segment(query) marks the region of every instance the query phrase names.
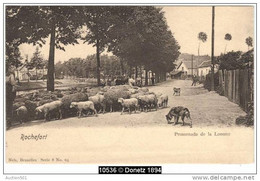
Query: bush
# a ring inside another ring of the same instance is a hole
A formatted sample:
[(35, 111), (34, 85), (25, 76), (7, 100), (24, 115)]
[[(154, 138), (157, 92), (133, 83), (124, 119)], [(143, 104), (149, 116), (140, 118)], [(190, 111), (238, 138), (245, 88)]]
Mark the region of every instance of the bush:
[[(206, 78), (203, 84), (204, 84), (204, 88), (210, 91), (211, 91), (211, 75), (210, 73), (206, 75)], [(219, 72), (215, 72), (217, 73), (214, 73), (214, 89), (216, 92), (219, 86)]]

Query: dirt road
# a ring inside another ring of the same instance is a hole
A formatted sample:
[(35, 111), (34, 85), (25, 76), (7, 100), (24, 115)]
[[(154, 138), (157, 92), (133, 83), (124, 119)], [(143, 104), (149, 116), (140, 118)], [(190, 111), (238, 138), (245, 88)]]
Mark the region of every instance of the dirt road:
[[(26, 129), (27, 126), (31, 127), (33, 125), (33, 127), (42, 129), (49, 128), (84, 127), (96, 127), (119, 126), (127, 127), (152, 126), (169, 126), (166, 121), (165, 116), (171, 108), (169, 107), (178, 106), (182, 106), (186, 107), (190, 110), (194, 128), (195, 127), (202, 127), (209, 126), (220, 127), (235, 126), (235, 119), (241, 115), (245, 115), (245, 112), (237, 105), (231, 102), (224, 96), (220, 96), (214, 92), (209, 92), (202, 87), (202, 85), (195, 86), (191, 86), (191, 81), (187, 80), (168, 80), (168, 81), (155, 86), (148, 87), (150, 91), (163, 93), (169, 96), (168, 108), (160, 109), (157, 111), (147, 112), (149, 113), (142, 112), (132, 113), (130, 116), (127, 112), (122, 115), (118, 112), (102, 114), (99, 114), (98, 117), (91, 116), (78, 119), (78, 117), (44, 123), (41, 121), (37, 121), (33, 123), (27, 123), (16, 129)], [(181, 87), (181, 96), (173, 96), (173, 87)], [(175, 127), (181, 126), (180, 124)]]
[[(14, 127), (6, 132), (6, 139), (7, 145), (6, 154), (7, 158), (15, 158), (19, 159), (22, 155), (27, 158), (37, 158), (39, 163), (41, 158), (63, 157), (62, 159), (68, 158), (70, 163), (180, 163), (238, 163), (251, 162), (253, 159), (253, 140), (254, 132), (253, 128), (239, 127), (235, 125), (235, 119), (239, 116), (246, 114), (237, 105), (228, 101), (228, 99), (213, 92), (209, 92), (200, 85), (191, 88), (191, 81), (187, 80), (170, 80), (165, 82), (148, 88), (154, 92), (160, 92), (169, 96), (169, 107), (148, 113), (140, 112), (131, 114), (125, 113), (121, 116), (119, 112), (100, 114), (96, 117), (93, 116), (81, 118), (70, 118), (56, 121), (27, 123), (22, 126)], [(184, 106), (189, 108), (193, 122), (193, 128), (186, 126), (167, 124), (165, 116), (172, 106)], [(47, 135), (47, 139), (37, 140), (21, 140), (21, 134), (26, 135), (36, 134)], [(173, 96), (173, 87), (181, 87), (181, 96)], [(189, 136), (178, 136), (178, 133), (196, 134)], [(215, 132), (227, 133), (226, 135), (218, 137)], [(207, 137), (202, 139), (199, 135), (204, 131)], [(209, 137), (209, 133), (213, 133), (214, 137)], [(249, 157), (244, 157), (245, 153)]]

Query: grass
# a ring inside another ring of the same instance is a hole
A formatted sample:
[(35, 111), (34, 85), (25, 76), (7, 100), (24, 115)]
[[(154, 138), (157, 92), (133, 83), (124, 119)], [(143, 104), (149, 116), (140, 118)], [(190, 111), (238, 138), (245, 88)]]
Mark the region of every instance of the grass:
[[(59, 80), (55, 80), (55, 88), (60, 87), (82, 87), (89, 86), (94, 87), (96, 83), (95, 81), (91, 80), (87, 80), (83, 82), (79, 82), (73, 79), (63, 79)], [(23, 82), (19, 82), (18, 85), (17, 91), (27, 91), (41, 89), (45, 89), (47, 85), (47, 81), (38, 80), (40, 81), (35, 82), (37, 81)]]

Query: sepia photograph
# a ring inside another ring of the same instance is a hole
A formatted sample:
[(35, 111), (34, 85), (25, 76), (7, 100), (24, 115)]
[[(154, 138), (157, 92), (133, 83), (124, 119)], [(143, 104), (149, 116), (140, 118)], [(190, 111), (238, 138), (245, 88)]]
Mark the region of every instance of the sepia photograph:
[[(143, 4), (40, 4), (7, 4), (3, 4), (3, 31), (4, 35), (3, 50), (3, 63), (5, 78), (3, 97), (4, 101), (3, 113), (4, 173), (95, 173), (99, 174), (122, 173), (138, 174), (144, 172), (149, 174), (194, 173), (204, 173), (204, 169), (184, 170), (178, 164), (190, 165), (195, 164), (202, 168), (209, 165), (219, 164), (219, 169), (211, 168), (210, 173), (256, 173), (256, 130), (255, 126), (256, 118), (256, 66), (255, 60), (256, 32), (256, 4)], [(148, 166), (153, 165), (159, 167), (139, 168), (124, 168), (98, 167), (112, 165), (139, 165)], [(72, 165), (83, 166), (77, 170), (63, 171), (61, 167)], [(20, 166), (18, 171), (11, 168)]]

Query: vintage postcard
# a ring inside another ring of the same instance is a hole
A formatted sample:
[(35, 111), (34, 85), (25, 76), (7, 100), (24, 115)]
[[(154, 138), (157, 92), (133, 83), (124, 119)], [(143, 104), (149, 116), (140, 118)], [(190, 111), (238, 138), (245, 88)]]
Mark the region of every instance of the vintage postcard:
[[(156, 173), (168, 174), (179, 173), (255, 173), (256, 155), (255, 103), (256, 91), (255, 81), (256, 65), (255, 61), (256, 31), (256, 4), (149, 4), (145, 5), (131, 4), (94, 5), (90, 4), (30, 4), (4, 4), (4, 48), (4, 66), (5, 74), (4, 93), (4, 173), (131, 173), (138, 174), (144, 172), (151, 174)], [(194, 165), (198, 168), (207, 167), (208, 171), (201, 169), (181, 169), (180, 165)], [(105, 167), (110, 165), (131, 166), (140, 165), (149, 167), (140, 168)], [(61, 166), (70, 169), (72, 165), (81, 167), (77, 170), (62, 170)]]

